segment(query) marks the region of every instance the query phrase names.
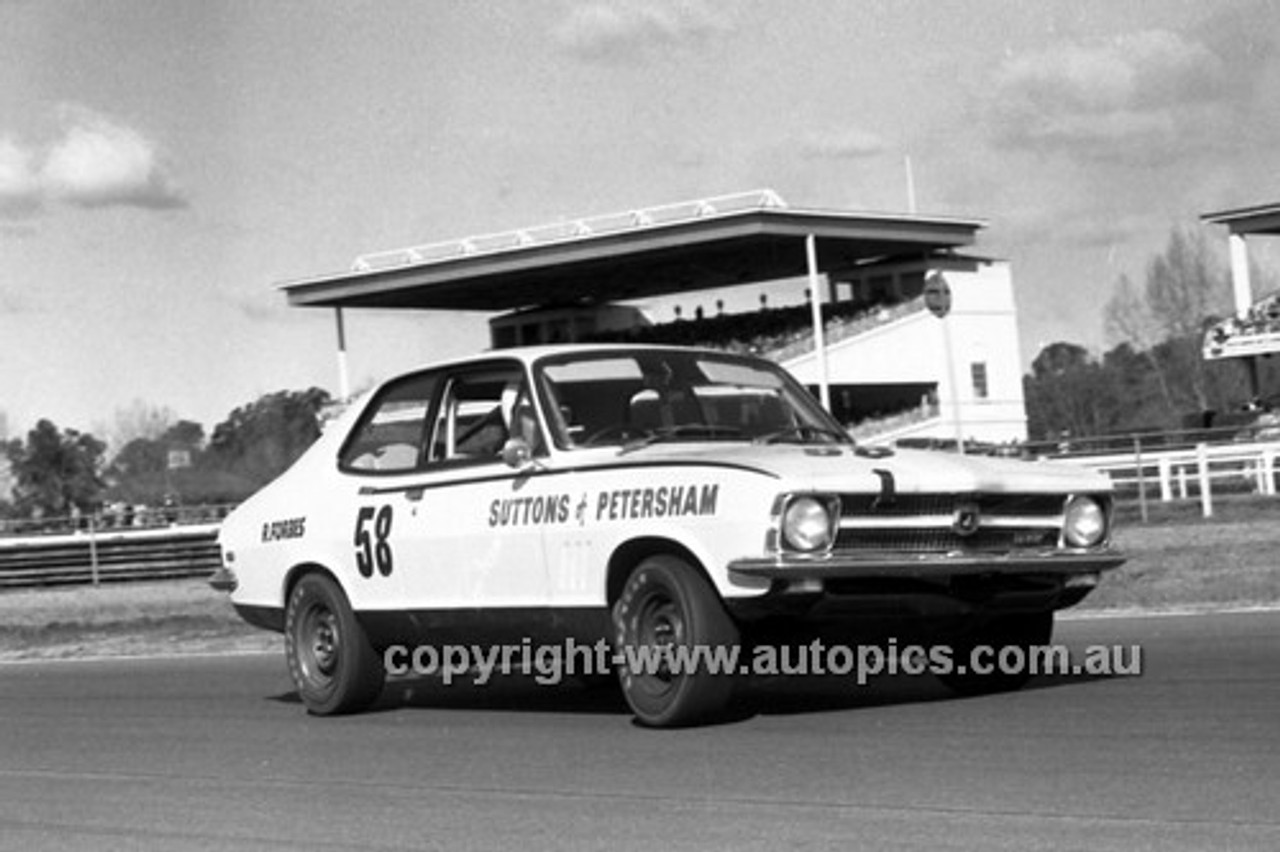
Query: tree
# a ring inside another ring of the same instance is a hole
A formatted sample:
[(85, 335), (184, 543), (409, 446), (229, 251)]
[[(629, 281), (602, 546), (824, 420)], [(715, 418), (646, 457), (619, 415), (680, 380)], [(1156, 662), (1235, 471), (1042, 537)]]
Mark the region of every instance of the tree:
[[(112, 460), (106, 471), (106, 478), (110, 484), (108, 498), (133, 503), (159, 504), (176, 492), (187, 497), (197, 496), (202, 490), (186, 470), (197, 464), (205, 442), (203, 426), (192, 421), (182, 420), (169, 426), (156, 437), (137, 437), (125, 444)], [(175, 470), (172, 463), (176, 453), (181, 453), (188, 462)]]
[(247, 494), (270, 481), (289, 467), (321, 434), (320, 410), (330, 402), (329, 393), (317, 388), (299, 392), (282, 391), (266, 395), (249, 405), (235, 409), (226, 420), (215, 427), (201, 465), (208, 470), (217, 470), (230, 475), (243, 484)]
[(104, 483), (100, 474), (105, 444), (92, 436), (68, 429), (60, 431), (50, 420), (42, 419), (28, 434), (25, 443), (18, 438), (10, 441), (4, 446), (15, 482), (14, 505), (17, 515), (28, 517), (53, 517), (69, 515), (76, 511), (89, 513), (97, 508)]
[(1125, 342), (1104, 353), (1101, 364), (1116, 403), (1116, 410), (1113, 414), (1114, 432), (1147, 432), (1162, 430), (1169, 419), (1171, 409), (1168, 403), (1167, 388), (1147, 352), (1138, 351), (1130, 343)]
[(1036, 440), (1054, 440), (1064, 436), (1079, 437), (1105, 433), (1114, 420), (1111, 387), (1106, 373), (1086, 349), (1076, 344), (1057, 342), (1044, 348), (1032, 364), (1032, 373), (1024, 379), (1024, 393), (1028, 414), (1028, 427), (1031, 437)]
[(1201, 231), (1184, 228), (1175, 228), (1164, 251), (1148, 263), (1144, 285), (1140, 292), (1128, 276), (1121, 276), (1105, 311), (1106, 336), (1115, 344), (1127, 343), (1148, 362), (1165, 407), (1164, 421), (1172, 427), (1185, 413), (1208, 411), (1219, 401), (1200, 351), (1202, 334), (1213, 317), (1231, 308), (1231, 291), (1225, 263), (1211, 251)]

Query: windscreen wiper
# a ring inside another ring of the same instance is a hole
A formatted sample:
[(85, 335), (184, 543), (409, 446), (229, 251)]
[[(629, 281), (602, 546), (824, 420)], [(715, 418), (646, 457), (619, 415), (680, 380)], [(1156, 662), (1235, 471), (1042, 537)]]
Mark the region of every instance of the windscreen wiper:
[[(821, 426), (797, 424), (758, 436), (753, 439), (753, 443), (760, 444), (772, 444), (781, 442), (789, 437), (794, 436), (800, 439), (800, 443), (809, 443), (812, 439), (822, 436), (833, 439), (837, 443), (852, 443), (850, 436), (841, 431)], [(820, 443), (830, 443), (825, 440)]]
[(650, 430), (645, 435), (623, 444), (618, 454), (622, 455), (660, 442), (692, 437), (742, 437), (742, 430), (738, 427), (713, 424), (685, 423)]

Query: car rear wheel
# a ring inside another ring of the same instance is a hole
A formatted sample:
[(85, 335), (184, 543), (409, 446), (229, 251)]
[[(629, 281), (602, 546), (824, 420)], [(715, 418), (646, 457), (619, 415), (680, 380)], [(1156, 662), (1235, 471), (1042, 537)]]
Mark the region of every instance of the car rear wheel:
[[(984, 621), (963, 635), (951, 645), (951, 659), (955, 669), (948, 673), (937, 675), (943, 684), (958, 694), (969, 696), (1017, 690), (1026, 684), (1034, 674), (1028, 664), (1030, 648), (1049, 644), (1052, 635), (1054, 614), (1050, 612), (1009, 614)], [(985, 650), (974, 658), (975, 649), (985, 646)], [(1006, 663), (1020, 663), (1019, 667), (1005, 667)], [(976, 661), (984, 671), (974, 671)]]
[(335, 715), (364, 709), (377, 699), (383, 688), (385, 674), (381, 662), (354, 614), (345, 595), (337, 583), (325, 575), (312, 573), (300, 579), (291, 592), (286, 612), (285, 638), (288, 667), (300, 698), (310, 713), (317, 715)]
[(716, 671), (704, 655), (735, 654), (739, 639), (738, 631), (706, 577), (681, 558), (669, 555), (656, 555), (643, 560), (632, 572), (612, 611), (617, 648), (623, 656), (618, 675), (627, 702), (641, 725), (656, 727), (680, 727), (707, 721), (723, 710), (732, 693), (734, 672)]

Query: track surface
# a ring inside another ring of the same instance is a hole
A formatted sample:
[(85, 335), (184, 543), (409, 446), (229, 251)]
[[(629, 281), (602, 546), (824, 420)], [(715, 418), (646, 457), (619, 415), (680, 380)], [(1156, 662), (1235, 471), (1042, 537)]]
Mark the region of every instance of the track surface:
[(378, 711), (346, 719), (310, 719), (297, 702), (279, 656), (41, 663), (0, 666), (0, 850), (387, 849), (1040, 849), (1280, 849), (1280, 613), (1063, 621), (1055, 638), (1071, 645), (1141, 643), (1145, 670), (1141, 677), (1040, 679), (1020, 693), (954, 700), (930, 677), (884, 680), (860, 690), (835, 679), (763, 683), (749, 692), (735, 719), (714, 727), (662, 733), (637, 728), (616, 697), (568, 686), (550, 689), (523, 682), (478, 688), (419, 682)]

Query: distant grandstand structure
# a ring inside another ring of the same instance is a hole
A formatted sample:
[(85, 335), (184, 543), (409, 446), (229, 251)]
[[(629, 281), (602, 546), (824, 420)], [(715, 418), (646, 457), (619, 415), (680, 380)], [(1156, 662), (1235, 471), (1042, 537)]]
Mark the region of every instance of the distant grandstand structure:
[[(922, 294), (925, 278), (936, 272), (944, 273), (959, 303), (946, 320), (952, 324), (952, 360), (960, 360), (959, 412), (965, 439), (998, 444), (1026, 439), (1026, 420), (1021, 381), (1016, 316), (1008, 264), (953, 255), (928, 259), (871, 264), (833, 290), (839, 299), (821, 304), (831, 385), (830, 410), (856, 437), (881, 441), (914, 438), (954, 440), (953, 408), (939, 401), (951, 396), (940, 320), (927, 311)], [(802, 380), (814, 386), (814, 337), (804, 280), (792, 284), (800, 303), (737, 313), (710, 312), (701, 292), (682, 293), (674, 306), (682, 318), (666, 322), (638, 321), (627, 327), (583, 335), (580, 340), (703, 346), (758, 355), (778, 362)], [(537, 318), (536, 312), (523, 315), (526, 322)]]
[[(362, 255), (349, 272), (284, 285), (291, 305), (332, 307), (337, 315), (340, 364), (345, 346), (342, 310), (357, 307), (408, 307), (489, 311), (492, 347), (608, 340), (698, 345), (754, 353), (780, 362), (818, 395), (856, 436), (876, 440), (975, 440), (992, 444), (1026, 439), (1015, 302), (1008, 263), (959, 254), (958, 249), (973, 243), (982, 222), (938, 217), (806, 210), (790, 207), (771, 191), (763, 190)], [(943, 275), (951, 293), (951, 310), (941, 319), (925, 308), (925, 280)]]
[(1215, 324), (1206, 331), (1202, 353), (1206, 359), (1238, 358), (1246, 366), (1250, 387), (1250, 405), (1257, 406), (1263, 395), (1259, 382), (1257, 358), (1280, 352), (1280, 293), (1271, 294), (1256, 301), (1252, 289), (1247, 241), (1251, 236), (1280, 236), (1280, 204), (1269, 204), (1202, 215), (1202, 221), (1227, 227), (1235, 308), (1235, 314)]

